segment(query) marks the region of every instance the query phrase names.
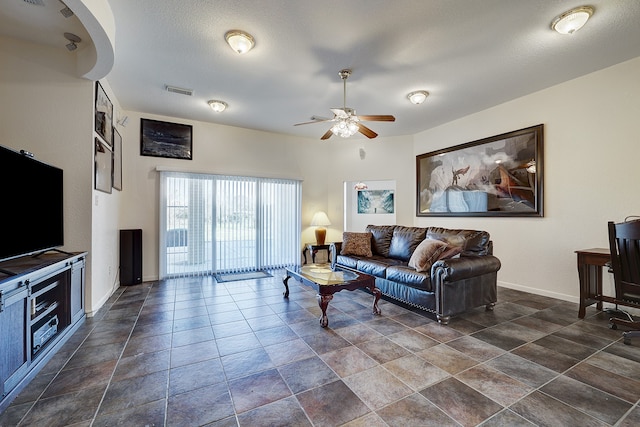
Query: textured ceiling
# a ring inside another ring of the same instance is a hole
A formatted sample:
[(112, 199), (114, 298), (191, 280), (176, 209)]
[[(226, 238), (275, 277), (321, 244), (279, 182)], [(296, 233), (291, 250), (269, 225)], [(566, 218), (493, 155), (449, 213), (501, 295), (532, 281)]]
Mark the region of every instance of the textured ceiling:
[[(640, 0), (594, 0), (587, 3), (595, 8), (595, 14), (583, 29), (570, 36), (561, 36), (549, 28), (553, 17), (584, 2), (565, 0), (322, 0), (134, 0), (109, 0), (116, 26), (115, 64), (107, 78), (123, 109), (314, 138), (318, 138), (329, 128), (328, 124), (293, 125), (316, 116), (332, 116), (329, 108), (343, 106), (343, 95), (338, 70), (349, 67), (354, 71), (347, 84), (347, 105), (361, 114), (394, 114), (395, 123), (368, 123), (381, 136), (409, 135), (571, 79), (640, 56)], [(19, 0), (0, 0), (0, 34), (46, 43), (58, 42), (60, 29), (28, 14), (35, 8), (52, 10), (61, 18), (59, 0), (43, 0), (46, 6), (34, 6)], [(242, 29), (254, 35), (257, 46), (245, 56), (236, 55), (226, 44), (223, 36), (228, 29)], [(422, 89), (432, 93), (420, 107), (409, 103), (406, 93)], [(230, 105), (226, 112), (217, 115), (206, 105), (209, 99), (224, 100)], [(164, 91), (165, 84), (194, 90), (192, 98)], [(21, 10), (8, 17), (6, 4)], [(7, 20), (21, 23), (7, 26)]]

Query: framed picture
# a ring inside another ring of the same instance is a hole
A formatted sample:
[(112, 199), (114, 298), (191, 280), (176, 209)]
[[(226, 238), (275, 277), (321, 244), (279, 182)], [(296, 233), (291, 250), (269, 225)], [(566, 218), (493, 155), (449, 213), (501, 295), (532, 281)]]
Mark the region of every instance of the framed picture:
[(95, 130), (103, 139), (107, 145), (111, 146), (112, 142), (113, 122), (112, 118), (113, 116), (113, 106), (111, 102), (99, 81), (96, 84), (95, 115)]
[(149, 156), (171, 158), (192, 160), (192, 126), (190, 125), (165, 122), (141, 118), (141, 137), (140, 154), (143, 156)]
[(113, 172), (112, 187), (118, 190), (122, 191), (122, 138), (118, 131), (114, 127), (113, 132), (113, 156), (112, 154), (113, 164), (112, 170)]
[(417, 186), (416, 216), (543, 216), (543, 124), (416, 156)]
[(394, 196), (394, 190), (358, 190), (357, 195), (357, 214), (393, 214), (395, 211)]
[(112, 151), (102, 142), (100, 138), (95, 138), (95, 151), (94, 155), (95, 163), (95, 189), (108, 193), (112, 193)]

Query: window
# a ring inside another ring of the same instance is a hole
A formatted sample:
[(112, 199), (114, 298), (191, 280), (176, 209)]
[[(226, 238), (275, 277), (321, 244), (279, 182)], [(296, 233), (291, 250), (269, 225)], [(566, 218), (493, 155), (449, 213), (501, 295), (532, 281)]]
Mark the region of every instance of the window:
[(301, 181), (291, 180), (168, 172), (161, 172), (160, 223), (160, 277), (188, 276), (282, 268), (299, 263), (301, 219)]

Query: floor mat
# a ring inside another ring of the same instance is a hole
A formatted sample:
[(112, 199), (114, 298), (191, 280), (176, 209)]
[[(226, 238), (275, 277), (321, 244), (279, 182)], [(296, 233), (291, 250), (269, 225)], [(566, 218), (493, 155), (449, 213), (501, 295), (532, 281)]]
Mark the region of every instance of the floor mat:
[(216, 282), (228, 282), (245, 280), (252, 279), (259, 279), (263, 278), (272, 277), (271, 274), (261, 271), (254, 272), (236, 273), (223, 274), (219, 274), (215, 275)]

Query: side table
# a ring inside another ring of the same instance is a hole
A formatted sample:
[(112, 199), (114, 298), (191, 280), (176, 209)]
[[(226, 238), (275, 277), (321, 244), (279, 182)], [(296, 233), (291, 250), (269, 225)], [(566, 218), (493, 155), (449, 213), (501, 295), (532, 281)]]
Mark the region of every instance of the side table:
[(311, 252), (311, 260), (315, 265), (315, 260), (317, 252), (321, 250), (327, 250), (327, 262), (331, 262), (331, 247), (332, 243), (330, 242), (325, 244), (321, 245), (314, 243), (306, 243), (302, 253), (304, 258), (305, 264), (308, 263), (307, 252)]
[(609, 249), (603, 248), (594, 248), (575, 251), (577, 255), (577, 266), (579, 275), (580, 289), (580, 297), (578, 318), (585, 318), (586, 307), (596, 303), (596, 310), (602, 310), (602, 302), (612, 299), (603, 296), (602, 281), (602, 267), (608, 266), (610, 259), (610, 253)]

